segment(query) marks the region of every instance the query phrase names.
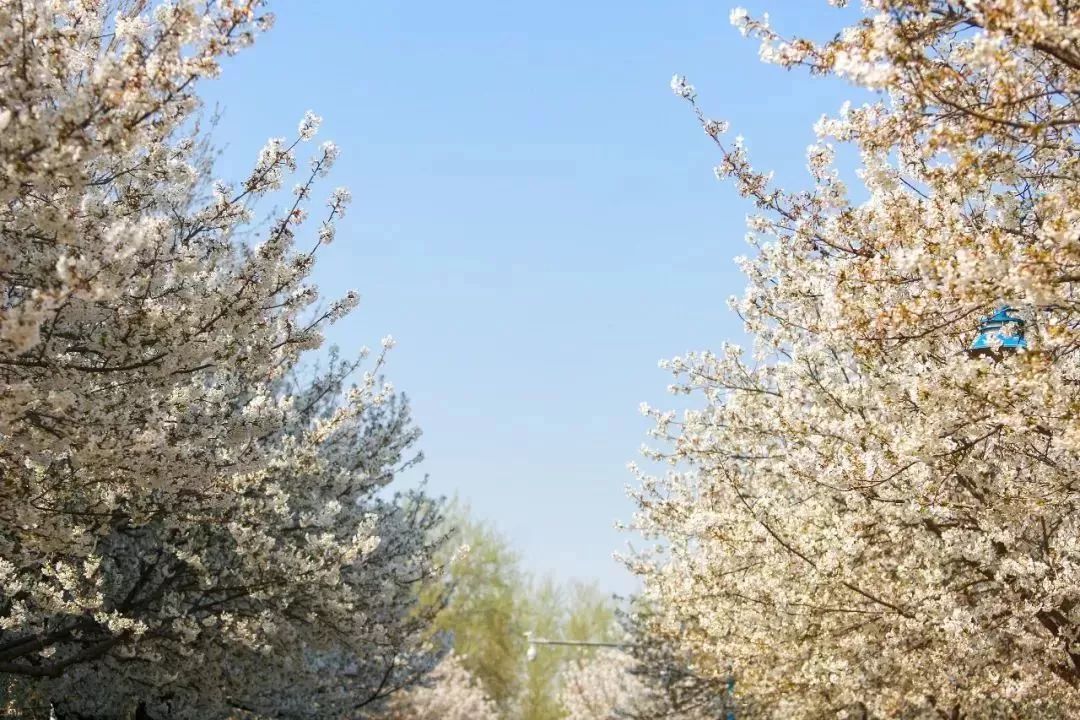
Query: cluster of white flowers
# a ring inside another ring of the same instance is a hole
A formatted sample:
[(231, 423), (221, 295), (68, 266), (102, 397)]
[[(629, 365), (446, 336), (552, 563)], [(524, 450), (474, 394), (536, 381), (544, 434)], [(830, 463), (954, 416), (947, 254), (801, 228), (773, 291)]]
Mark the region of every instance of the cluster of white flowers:
[(327, 204), (331, 209), (331, 218), (336, 217), (344, 217), (345, 210), (352, 199), (351, 193), (347, 188), (341, 187), (337, 187), (333, 192)]
[[(1080, 711), (1080, 487), (1080, 190), (1080, 39), (1074, 2), (874, 0), (864, 3), (866, 17), (825, 44), (779, 37), (767, 21), (736, 10), (732, 22), (770, 47), (765, 58), (884, 90), (879, 100), (818, 122), (820, 141), (808, 151), (812, 190), (787, 193), (754, 168), (742, 143), (727, 147), (711, 131), (721, 155), (718, 173), (754, 202), (747, 292), (735, 305), (755, 343), (752, 352), (688, 353), (669, 364), (677, 391), (699, 399), (680, 421), (651, 408), (661, 443), (647, 455), (672, 467), (669, 474), (639, 474), (637, 528), (666, 542), (661, 552), (633, 557), (629, 565), (643, 576), (653, 631), (674, 641), (719, 679), (729, 665), (766, 717), (983, 717), (1072, 718)], [(973, 357), (967, 352), (982, 319), (1005, 303), (1023, 317), (1026, 351)], [(860, 202), (849, 200), (828, 142), (852, 142), (862, 154)], [(677, 81), (709, 133), (706, 117)]]
[(605, 720), (618, 717), (620, 712), (638, 708), (645, 693), (640, 680), (631, 674), (634, 659), (626, 653), (616, 650), (605, 650), (594, 655), (571, 662), (563, 669), (559, 682), (561, 703), (566, 711), (566, 720)]
[(685, 76), (678, 75), (674, 75), (671, 80), (670, 85), (671, 89), (676, 95), (685, 99), (691, 100), (696, 96), (696, 92), (694, 86), (690, 84)]
[(380, 717), (385, 720), (496, 720), (499, 716), (495, 705), (485, 693), (480, 683), (463, 665), (458, 657), (451, 653), (426, 677), (422, 683), (393, 698), (386, 713)]
[[(750, 709), (746, 702), (737, 706), (726, 684), (727, 678), (715, 681), (700, 678), (689, 668), (675, 659), (676, 646), (656, 634), (647, 634), (646, 628), (630, 628), (635, 642), (620, 649), (607, 649), (583, 655), (567, 663), (559, 673), (559, 699), (568, 720), (713, 720), (727, 716), (727, 711), (735, 709), (745, 710)], [(756, 717), (752, 714), (739, 713), (740, 717)]]
[[(314, 136), (321, 119), (308, 112), (294, 141), (270, 140), (242, 185), (210, 184), (205, 142), (192, 134), (198, 80), (217, 74), (219, 58), (247, 45), (270, 21), (257, 0), (173, 0), (159, 4), (42, 1), (0, 4), (0, 291), (0, 675), (33, 684), (37, 696), (53, 702), (58, 717), (128, 717), (138, 703), (154, 718), (224, 718), (238, 712), (292, 718), (354, 715), (410, 680), (429, 662), (423, 615), (414, 611), (418, 585), (434, 575), (430, 531), (439, 509), (417, 492), (394, 498), (381, 491), (410, 460), (409, 447), (418, 436), (406, 407), (379, 378), (386, 352), (374, 359), (357, 385), (348, 386), (360, 363), (335, 360), (303, 383), (302, 352), (320, 345), (323, 328), (356, 306), (355, 292), (316, 312), (312, 251), (296, 248), (313, 182), (338, 155), (333, 144), (321, 147), (292, 204), (249, 246), (251, 206), (295, 172), (299, 143)], [(318, 236), (329, 243), (349, 193), (336, 190)]]
[(312, 139), (316, 134), (322, 122), (322, 117), (316, 115), (313, 111), (309, 110), (305, 114), (298, 127), (298, 135), (302, 141), (306, 141)]

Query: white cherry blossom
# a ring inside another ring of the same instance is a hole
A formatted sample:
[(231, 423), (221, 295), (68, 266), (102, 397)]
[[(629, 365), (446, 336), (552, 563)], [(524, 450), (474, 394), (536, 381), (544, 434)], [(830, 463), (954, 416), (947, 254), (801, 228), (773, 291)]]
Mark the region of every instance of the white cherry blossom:
[[(1080, 114), (1080, 38), (1073, 1), (868, 0), (864, 18), (824, 44), (782, 35), (768, 21), (733, 12), (733, 23), (766, 46), (763, 57), (780, 65), (839, 75), (880, 94), (871, 102), (820, 121), (808, 156), (811, 188), (801, 193), (781, 189), (752, 164), (746, 144), (713, 136), (720, 157), (716, 173), (755, 205), (744, 268), (749, 288), (735, 306), (755, 343), (751, 351), (689, 352), (669, 362), (675, 392), (697, 399), (677, 421), (662, 409), (651, 409), (658, 439), (646, 455), (671, 469), (639, 473), (637, 528), (665, 544), (628, 562), (644, 579), (652, 632), (671, 638), (718, 680), (732, 663), (735, 677), (766, 717), (1070, 718), (1080, 713), (1080, 519), (1075, 478), (1080, 470), (1080, 210)], [(1025, 350), (972, 356), (967, 352), (984, 318), (1006, 304), (1024, 319)], [(859, 200), (851, 199), (832, 161), (831, 143), (852, 143), (861, 155)], [(692, 94), (686, 97), (708, 132), (709, 121)]]

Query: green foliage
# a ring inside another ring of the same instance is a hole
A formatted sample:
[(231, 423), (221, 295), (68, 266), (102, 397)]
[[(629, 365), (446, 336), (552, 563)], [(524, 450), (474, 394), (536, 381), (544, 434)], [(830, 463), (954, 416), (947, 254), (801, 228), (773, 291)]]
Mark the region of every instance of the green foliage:
[(563, 605), (566, 611), (563, 629), (563, 637), (568, 640), (613, 642), (622, 639), (621, 630), (616, 620), (615, 607), (611, 596), (601, 591), (595, 583), (574, 583), (569, 588), (567, 597)]
[[(534, 636), (541, 638), (575, 641), (614, 641), (618, 632), (612, 600), (592, 584), (575, 583), (562, 588), (549, 577), (529, 584), (524, 615)], [(597, 651), (591, 648), (556, 646), (538, 646), (535, 660), (527, 665), (520, 707), (520, 720), (558, 720), (566, 715), (558, 700), (558, 676), (565, 663), (584, 658)]]
[[(541, 645), (533, 662), (526, 662), (526, 630), (541, 638), (582, 641), (613, 641), (619, 634), (612, 600), (594, 585), (577, 583), (563, 587), (550, 578), (537, 579), (522, 570), (519, 556), (496, 529), (471, 517), (467, 508), (456, 502), (447, 513), (447, 527), (454, 532), (443, 559), (449, 570), (451, 588), (444, 607), (435, 618), (435, 631), (447, 634), (464, 666), (478, 678), (506, 720), (559, 720), (566, 715), (558, 700), (558, 675), (563, 663), (594, 651), (588, 649)], [(455, 549), (467, 544), (468, 552), (454, 554)]]
[[(537, 649), (536, 657), (525, 667), (524, 685), (519, 706), (521, 720), (557, 720), (565, 715), (558, 701), (556, 681), (558, 672), (567, 650), (557, 646), (542, 646)], [(531, 584), (529, 595), (526, 601), (524, 617), (534, 635), (543, 638), (560, 638), (563, 617), (562, 592), (550, 578)]]
[(464, 666), (480, 680), (488, 694), (500, 709), (507, 710), (519, 692), (521, 669), (526, 648), (521, 626), (521, 613), (523, 577), (519, 568), (519, 559), (505, 540), (491, 527), (470, 519), (465, 508), (457, 504), (448, 514), (448, 522), (456, 532), (447, 549), (448, 554), (463, 545), (468, 545), (468, 551), (456, 558), (449, 555), (445, 558), (449, 565), (451, 589), (444, 608), (435, 618), (434, 630), (448, 634)]

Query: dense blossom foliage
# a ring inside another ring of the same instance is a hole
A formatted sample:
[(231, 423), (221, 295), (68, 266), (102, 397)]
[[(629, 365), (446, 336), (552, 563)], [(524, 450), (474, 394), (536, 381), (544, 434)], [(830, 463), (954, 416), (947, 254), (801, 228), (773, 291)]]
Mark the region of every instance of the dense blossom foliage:
[(729, 711), (737, 710), (738, 717), (751, 720), (757, 716), (750, 704), (740, 699), (737, 708), (729, 684), (730, 674), (700, 672), (694, 658), (678, 640), (657, 633), (653, 621), (654, 613), (634, 602), (618, 614), (622, 633), (609, 649), (582, 652), (566, 662), (560, 674), (559, 697), (569, 720), (713, 720), (726, 717)]
[(494, 703), (488, 698), (479, 682), (463, 665), (456, 654), (448, 654), (426, 678), (424, 682), (395, 697), (391, 703), (391, 708), (384, 719), (388, 720), (495, 720), (499, 717)]
[[(645, 661), (633, 648), (606, 650), (568, 661), (560, 674), (559, 698), (566, 714), (566, 720), (712, 720), (725, 717), (728, 707), (735, 708), (734, 701), (730, 701), (724, 682), (696, 676), (683, 666), (651, 662), (657, 658), (655, 654)], [(755, 716), (746, 704), (738, 708), (739, 717), (750, 720)]]
[(318, 116), (304, 116), (294, 141), (271, 139), (240, 183), (209, 183), (197, 115), (196, 84), (218, 72), (219, 59), (247, 45), (270, 21), (257, 0), (175, 0), (163, 3), (42, 0), (0, 3), (0, 568), (0, 674), (33, 685), (31, 695), (52, 703), (58, 717), (127, 717), (137, 704), (151, 717), (214, 719), (238, 712), (279, 717), (354, 717), (429, 667), (433, 659), (422, 639), (426, 617), (413, 611), (418, 585), (433, 574), (431, 531), (439, 509), (418, 493), (392, 498), (383, 489), (412, 458), (408, 449), (417, 436), (405, 405), (379, 376), (390, 338), (372, 361), (332, 361), (306, 381), (300, 356), (320, 346), (322, 329), (356, 305), (356, 293), (323, 305), (308, 280), (317, 248), (329, 242), (350, 198), (343, 188), (331, 193), (312, 239), (297, 246), (313, 190), (339, 154), (332, 142), (315, 149), (285, 210), (264, 227), (250, 223), (254, 205), (298, 170), (298, 154), (318, 130)]
[(611, 720), (620, 717), (621, 710), (637, 706), (644, 691), (639, 680), (630, 673), (633, 663), (632, 656), (615, 649), (603, 651), (569, 662), (563, 670), (560, 682), (560, 700), (566, 711), (566, 720)]
[[(730, 662), (740, 683), (772, 717), (1075, 717), (1080, 711), (1080, 385), (1080, 5), (1073, 0), (865, 0), (863, 18), (824, 44), (785, 36), (738, 8), (730, 17), (743, 33), (759, 40), (765, 61), (840, 76), (877, 94), (872, 101), (821, 119), (808, 154), (811, 190), (786, 192), (751, 165), (743, 139), (726, 140), (724, 123), (706, 117), (688, 80), (676, 76), (672, 90), (690, 102), (721, 156), (716, 171), (758, 208), (748, 221), (753, 255), (742, 261), (750, 286), (735, 306), (755, 344), (749, 353), (732, 346), (671, 359), (675, 391), (699, 398), (685, 417), (645, 407), (657, 422), (651, 459), (672, 463), (668, 474), (640, 473), (638, 527), (663, 541), (663, 550), (630, 561), (646, 580), (646, 597), (659, 610), (655, 629), (681, 644), (718, 678)], [(1005, 303), (1023, 317), (1027, 351), (967, 354), (981, 318)], [(851, 194), (833, 161), (834, 143), (850, 143), (860, 152), (859, 191)]]

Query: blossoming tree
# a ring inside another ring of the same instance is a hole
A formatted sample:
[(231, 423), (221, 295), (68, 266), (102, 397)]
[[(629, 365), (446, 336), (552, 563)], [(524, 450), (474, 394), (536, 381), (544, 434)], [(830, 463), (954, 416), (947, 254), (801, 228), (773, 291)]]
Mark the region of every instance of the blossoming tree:
[(441, 720), (496, 720), (499, 716), (495, 704), (485, 693), (478, 679), (467, 670), (456, 655), (451, 653), (445, 657), (423, 682), (398, 695), (391, 701), (389, 710), (383, 720), (427, 720), (437, 718)]
[(631, 656), (619, 650), (608, 649), (588, 656), (571, 660), (562, 671), (559, 695), (568, 720), (609, 720), (620, 717), (622, 712), (638, 705), (639, 699), (644, 693), (640, 683), (630, 672), (633, 660)]
[[(656, 661), (662, 658), (650, 649), (641, 654), (628, 650), (608, 649), (587, 656), (570, 660), (560, 672), (559, 699), (568, 720), (710, 720), (725, 717), (729, 708), (727, 690), (723, 682), (700, 678), (679, 665)], [(753, 719), (754, 715), (743, 703), (738, 717)]]
[(334, 360), (308, 381), (300, 368), (302, 353), (320, 347), (322, 329), (356, 305), (356, 293), (320, 306), (308, 280), (318, 248), (330, 242), (350, 197), (344, 188), (332, 192), (311, 240), (298, 243), (316, 181), (327, 173), (339, 151), (329, 142), (314, 150), (285, 210), (262, 228), (250, 224), (253, 206), (298, 171), (298, 155), (319, 128), (316, 115), (305, 115), (294, 140), (273, 139), (241, 182), (207, 184), (196, 113), (198, 81), (217, 74), (219, 59), (247, 45), (270, 21), (257, 0), (121, 2), (0, 3), (0, 462), (0, 675), (33, 688), (62, 718), (123, 717), (216, 718), (239, 712), (278, 717), (355, 717), (427, 668), (434, 659), (421, 631), (428, 618), (413, 611), (418, 586), (433, 575), (431, 528), (438, 522), (438, 507), (417, 493), (394, 498), (381, 491), (410, 460), (409, 447), (417, 437), (405, 405), (379, 377), (386, 349), (370, 362)]
[[(773, 717), (1073, 717), (1080, 711), (1080, 493), (1075, 483), (1080, 463), (1080, 209), (1080, 6), (1070, 0), (866, 0), (863, 18), (826, 43), (787, 37), (740, 9), (732, 12), (734, 25), (761, 41), (761, 56), (772, 63), (840, 76), (877, 94), (872, 101), (820, 120), (807, 160), (813, 186), (802, 193), (783, 190), (750, 163), (744, 142), (725, 140), (725, 124), (705, 116), (687, 79), (675, 77), (672, 89), (692, 104), (721, 158), (716, 169), (758, 208), (749, 221), (752, 256), (742, 262), (750, 285), (735, 306), (755, 344), (750, 353), (731, 346), (672, 359), (673, 391), (697, 396), (696, 408), (682, 416), (652, 408), (657, 446), (648, 456), (672, 464), (668, 474), (640, 473), (638, 527), (664, 541), (662, 550), (630, 561), (644, 577), (657, 631), (677, 639), (717, 676), (731, 663), (741, 688)], [(968, 354), (981, 318), (1005, 304), (1022, 320), (1026, 351)], [(833, 162), (834, 142), (851, 143), (861, 156), (856, 200)]]
[[(702, 672), (677, 637), (667, 637), (657, 632), (651, 620), (654, 612), (634, 601), (618, 614), (622, 633), (615, 647), (583, 653), (565, 663), (560, 675), (559, 696), (568, 720), (713, 720), (726, 717), (736, 709), (728, 674)], [(738, 716), (745, 720), (757, 717), (752, 706), (743, 699), (738, 704)]]

